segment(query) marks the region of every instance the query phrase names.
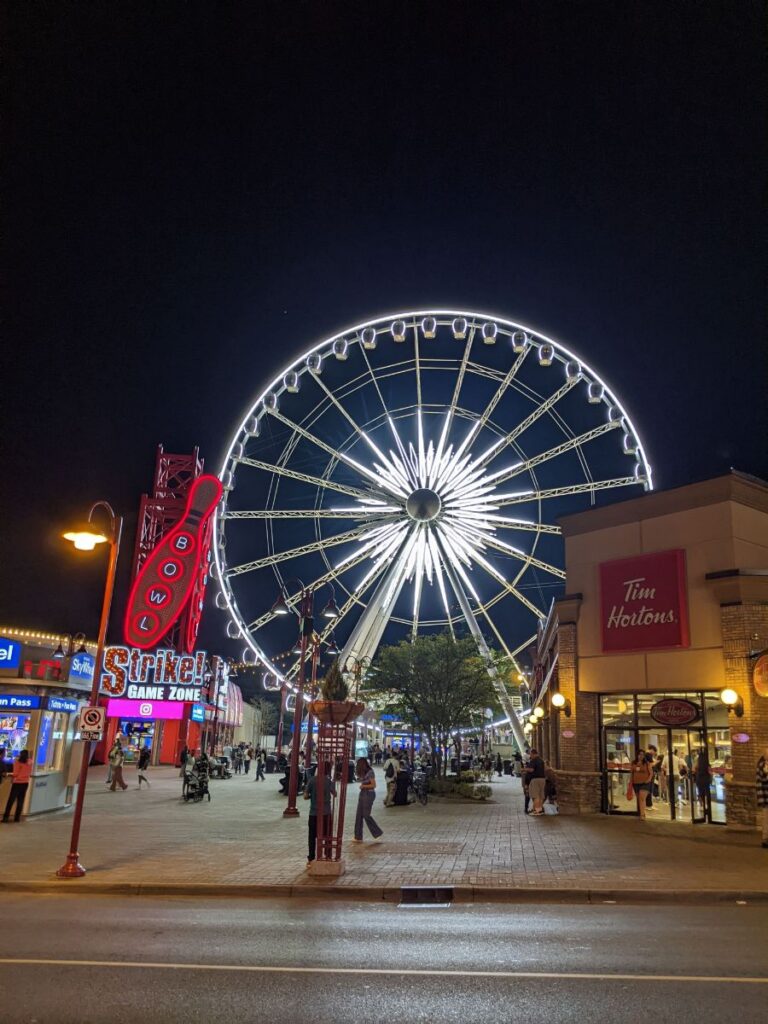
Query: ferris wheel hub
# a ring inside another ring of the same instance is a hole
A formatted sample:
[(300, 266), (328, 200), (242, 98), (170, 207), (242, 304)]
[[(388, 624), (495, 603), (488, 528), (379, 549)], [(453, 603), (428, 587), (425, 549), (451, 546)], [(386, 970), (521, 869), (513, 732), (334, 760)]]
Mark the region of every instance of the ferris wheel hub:
[(442, 505), (439, 495), (434, 491), (428, 488), (420, 488), (413, 491), (406, 500), (406, 510), (410, 518), (418, 522), (428, 522), (434, 520), (440, 513)]

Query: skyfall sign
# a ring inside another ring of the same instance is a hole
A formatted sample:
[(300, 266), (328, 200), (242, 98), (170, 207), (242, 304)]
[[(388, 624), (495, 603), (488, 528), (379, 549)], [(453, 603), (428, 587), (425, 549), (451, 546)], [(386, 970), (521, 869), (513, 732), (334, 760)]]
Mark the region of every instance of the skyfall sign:
[(681, 549), (660, 552), (604, 563), (600, 567), (602, 647), (606, 653), (632, 652), (689, 646), (688, 612), (687, 608), (685, 551)]

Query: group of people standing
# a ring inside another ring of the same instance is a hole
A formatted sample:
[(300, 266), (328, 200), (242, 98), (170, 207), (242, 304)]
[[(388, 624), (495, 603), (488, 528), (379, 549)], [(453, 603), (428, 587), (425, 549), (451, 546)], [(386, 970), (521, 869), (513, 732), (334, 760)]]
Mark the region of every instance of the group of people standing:
[[(667, 802), (670, 798), (669, 783), (671, 778), (676, 778), (680, 788), (679, 801), (684, 805), (695, 796), (704, 812), (709, 804), (712, 772), (706, 747), (702, 747), (689, 764), (676, 748), (660, 757), (656, 745), (650, 744), (645, 748), (639, 747), (630, 766), (631, 777), (627, 792), (627, 799), (636, 799), (639, 818), (643, 820), (647, 817), (647, 810), (652, 808), (654, 797)], [(692, 783), (695, 788), (695, 795), (692, 791)]]
[[(119, 787), (123, 792), (128, 788), (123, 775), (123, 770), (125, 763), (125, 755), (120, 737), (116, 736), (108, 755), (108, 773), (105, 781), (113, 793)], [(137, 763), (137, 777), (139, 790), (144, 782), (150, 788), (148, 776), (151, 758), (151, 750), (149, 746), (143, 746), (140, 751)]]

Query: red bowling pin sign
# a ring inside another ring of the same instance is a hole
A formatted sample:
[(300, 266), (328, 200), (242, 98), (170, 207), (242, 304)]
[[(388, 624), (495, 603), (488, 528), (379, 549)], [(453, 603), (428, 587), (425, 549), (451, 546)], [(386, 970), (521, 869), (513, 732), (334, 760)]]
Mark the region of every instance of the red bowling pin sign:
[(206, 557), (205, 528), (224, 490), (219, 479), (211, 475), (204, 475), (197, 478), (191, 487), (185, 512), (180, 520), (155, 548), (137, 576), (130, 595), (124, 625), (124, 633), (127, 645), (141, 649), (147, 649), (157, 644), (176, 622), (186, 606), (199, 573), (201, 560)]

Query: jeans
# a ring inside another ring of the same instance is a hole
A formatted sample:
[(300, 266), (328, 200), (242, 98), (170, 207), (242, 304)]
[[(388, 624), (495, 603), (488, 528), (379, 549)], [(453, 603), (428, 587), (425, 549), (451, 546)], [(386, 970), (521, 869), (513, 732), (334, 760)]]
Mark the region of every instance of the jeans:
[(354, 834), (356, 839), (362, 840), (363, 836), (363, 821), (366, 824), (372, 836), (376, 839), (383, 834), (382, 830), (373, 818), (371, 814), (372, 806), (375, 799), (375, 790), (361, 790), (359, 794), (355, 821)]
[(16, 804), (14, 819), (17, 823), (20, 819), (29, 783), (24, 783), (12, 783), (10, 792), (3, 816), (3, 821), (8, 821), (14, 804)]
[(265, 767), (263, 763), (259, 763), (257, 766), (256, 777), (256, 781), (261, 780), (265, 780), (265, 776), (264, 773)]
[(244, 772), (246, 775), (249, 774), (250, 764), (250, 760), (245, 760), (244, 763)]
[[(317, 832), (318, 834), (317, 824), (318, 820), (317, 815), (311, 814), (308, 818), (308, 860), (311, 861), (316, 858), (317, 844)], [(324, 836), (328, 837), (332, 828), (332, 814), (323, 815), (324, 823)]]

